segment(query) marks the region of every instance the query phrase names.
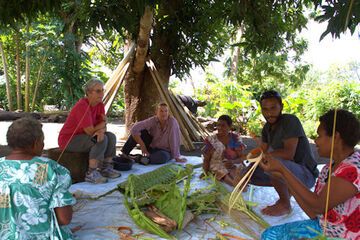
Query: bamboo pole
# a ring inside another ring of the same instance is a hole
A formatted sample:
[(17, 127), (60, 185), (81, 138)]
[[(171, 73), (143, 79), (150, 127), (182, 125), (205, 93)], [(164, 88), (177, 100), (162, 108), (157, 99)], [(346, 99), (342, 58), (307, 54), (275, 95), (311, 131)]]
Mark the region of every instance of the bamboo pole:
[(180, 129), (184, 139), (183, 143), (186, 150), (191, 151), (189, 150), (194, 150), (195, 148), (189, 136), (189, 134), (183, 123), (180, 119), (180, 116), (171, 100), (169, 95), (169, 91), (162, 86), (162, 84), (161, 77), (158, 75), (157, 70), (154, 64), (151, 60), (150, 60), (146, 62), (146, 63), (149, 69), (155, 83), (163, 100), (167, 103), (175, 118), (178, 119), (178, 122), (180, 126)]
[(105, 105), (107, 104), (114, 94), (117, 94), (118, 86), (119, 83), (121, 79), (121, 77), (125, 75), (127, 71), (128, 67), (128, 65), (125, 65), (130, 63), (126, 63), (124, 66), (117, 75), (117, 78), (113, 81), (111, 86), (109, 85), (107, 90), (106, 91), (106, 96), (104, 93), (103, 101)]
[(193, 125), (190, 120), (183, 108), (178, 103), (176, 98), (171, 91), (169, 91), (169, 95), (175, 106), (180, 114), (180, 115), (185, 127), (186, 127), (194, 141), (200, 141), (201, 139), (201, 137), (197, 130)]
[[(190, 120), (192, 123), (192, 124), (196, 129), (198, 133), (199, 135), (200, 133), (200, 138), (204, 139), (209, 136), (210, 136), (210, 133), (203, 127), (201, 123), (199, 123), (197, 119), (194, 116), (187, 108), (178, 97), (179, 96), (174, 95), (174, 96), (177, 101), (182, 107)], [(173, 94), (172, 91), (171, 93)]]
[(9, 111), (13, 111), (12, 99), (11, 92), (10, 80), (8, 72), (7, 62), (3, 46), (2, 40), (0, 37), (0, 54), (2, 57), (3, 64), (4, 74), (6, 85), (6, 92), (8, 101), (8, 105)]
[(134, 52), (135, 45), (132, 42), (132, 44), (129, 49), (129, 50), (113, 72), (111, 76), (104, 86), (105, 90), (104, 98), (107, 94), (107, 90), (111, 88), (118, 77), (120, 75), (121, 71), (126, 64), (130, 59), (132, 56)]
[(118, 91), (124, 80), (124, 78), (129, 67), (130, 63), (128, 62), (124, 67), (122, 72), (121, 72), (118, 80), (115, 85), (115, 88), (111, 89), (113, 90), (112, 93), (109, 98), (105, 105), (105, 113), (107, 116), (107, 112), (108, 113)]

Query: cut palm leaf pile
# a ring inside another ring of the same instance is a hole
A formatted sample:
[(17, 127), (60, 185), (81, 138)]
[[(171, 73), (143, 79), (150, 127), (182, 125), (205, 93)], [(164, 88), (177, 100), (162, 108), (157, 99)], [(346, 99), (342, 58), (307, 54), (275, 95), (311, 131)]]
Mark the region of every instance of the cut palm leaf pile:
[[(191, 171), (192, 173), (192, 168), (185, 168), (177, 164), (168, 164), (157, 169), (153, 171), (138, 175), (131, 174), (133, 183), (135, 186), (134, 192), (135, 196), (141, 195), (145, 191), (154, 186), (158, 184), (166, 184), (170, 183), (174, 180), (183, 178), (188, 175), (188, 172)], [(119, 191), (125, 192), (126, 187), (128, 184), (128, 180), (118, 185)]]
[[(181, 167), (179, 168), (172, 165), (167, 165), (148, 173), (137, 176), (133, 174), (129, 176), (125, 186), (125, 205), (128, 210), (129, 214), (137, 225), (141, 228), (145, 230), (158, 235), (161, 237), (169, 239), (175, 238), (164, 230), (171, 230), (173, 225), (172, 219), (177, 225), (177, 229), (182, 229), (183, 220), (185, 215), (187, 194), (188, 194), (190, 187), (190, 182), (193, 170), (191, 165), (186, 165), (186, 168)], [(155, 201), (156, 208), (152, 207), (152, 210), (156, 209), (156, 211), (152, 211), (151, 216), (155, 216), (152, 214), (157, 214), (156, 219), (161, 220), (161, 223), (170, 224), (166, 226), (162, 225), (156, 223), (147, 217), (137, 203), (138, 202), (137, 198), (141, 198), (148, 189), (159, 189), (159, 186), (155, 187), (159, 182), (163, 187), (165, 181), (169, 185), (163, 188), (167, 191)], [(176, 181), (185, 177), (188, 179), (185, 181), (183, 193), (181, 194), (179, 187), (176, 185)], [(147, 184), (150, 180), (153, 185)], [(149, 186), (147, 188), (143, 185)], [(175, 170), (179, 170), (176, 173)]]

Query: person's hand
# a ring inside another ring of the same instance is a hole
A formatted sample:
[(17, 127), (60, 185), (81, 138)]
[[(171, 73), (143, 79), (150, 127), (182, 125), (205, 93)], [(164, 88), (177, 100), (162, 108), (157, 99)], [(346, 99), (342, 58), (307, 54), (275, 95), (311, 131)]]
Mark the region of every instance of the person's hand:
[(174, 159), (176, 160), (174, 161), (182, 163), (187, 162), (187, 159), (185, 158), (181, 158), (179, 157)]
[(142, 151), (142, 155), (148, 157), (150, 154), (147, 149), (145, 145), (140, 145), (141, 151)]
[(101, 130), (96, 131), (93, 136), (96, 136), (97, 142), (102, 142), (104, 139), (105, 132), (104, 131), (100, 129)]
[(262, 159), (259, 164), (261, 168), (263, 168), (264, 171), (273, 173), (274, 172), (278, 172), (280, 173), (283, 166), (280, 162), (280, 161), (272, 157), (271, 154), (264, 154)]

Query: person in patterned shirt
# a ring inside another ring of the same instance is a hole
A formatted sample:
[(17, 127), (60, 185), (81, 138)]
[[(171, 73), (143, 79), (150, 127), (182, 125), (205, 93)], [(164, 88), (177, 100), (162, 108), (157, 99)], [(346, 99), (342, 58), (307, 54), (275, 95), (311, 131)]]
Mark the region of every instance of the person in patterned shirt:
[(215, 176), (218, 181), (222, 181), (232, 186), (236, 186), (241, 179), (243, 175), (241, 174), (245, 167), (243, 163), (244, 157), (243, 151), (246, 147), (239, 136), (236, 132), (231, 131), (232, 125), (232, 120), (230, 116), (226, 115), (222, 115), (218, 118), (217, 125), (217, 133), (208, 137), (204, 141), (205, 145), (203, 149), (203, 168), (205, 175), (209, 172), (215, 175)]
[(12, 239), (16, 240), (29, 239), (36, 240), (55, 239), (72, 240), (73, 236), (70, 229), (67, 225), (71, 222), (72, 216), (72, 205), (75, 204), (75, 199), (69, 191), (71, 184), (71, 178), (68, 170), (56, 162), (50, 159), (41, 156), (44, 145), (44, 135), (42, 129), (41, 123), (34, 119), (27, 118), (23, 118), (15, 121), (11, 124), (6, 135), (7, 137), (8, 146), (12, 149), (11, 153), (5, 157), (0, 158), (0, 239)]
[[(291, 192), (303, 210), (311, 218), (308, 220), (298, 221), (268, 228), (262, 235), (261, 239), (294, 239), (313, 238), (324, 232), (327, 237), (349, 239), (351, 240), (360, 239), (360, 152), (354, 150), (360, 139), (360, 122), (353, 114), (345, 110), (337, 110), (336, 113), (335, 135), (332, 134), (334, 123), (335, 110), (330, 110), (320, 118), (320, 124), (317, 131), (318, 136), (315, 142), (320, 156), (329, 158), (332, 151), (332, 139), (334, 139), (332, 169), (331, 176), (329, 176), (329, 164), (325, 165), (322, 170), (315, 186), (315, 192), (311, 192), (302, 184), (278, 161), (269, 155), (265, 156), (260, 166), (266, 171), (279, 176), (283, 178), (287, 184)], [(328, 184), (330, 184), (330, 189), (328, 203), (327, 219), (325, 219), (325, 211), (327, 199), (327, 192)]]

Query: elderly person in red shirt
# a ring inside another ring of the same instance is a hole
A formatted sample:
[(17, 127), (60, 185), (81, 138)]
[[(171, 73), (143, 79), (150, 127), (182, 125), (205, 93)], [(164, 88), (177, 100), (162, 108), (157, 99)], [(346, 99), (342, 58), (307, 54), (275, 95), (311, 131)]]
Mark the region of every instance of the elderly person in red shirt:
[(84, 88), (86, 96), (78, 101), (72, 109), (59, 134), (58, 143), (60, 148), (73, 152), (89, 152), (89, 168), (84, 180), (93, 183), (102, 183), (107, 182), (107, 178), (116, 178), (120, 176), (120, 172), (113, 170), (112, 159), (116, 154), (116, 138), (114, 134), (106, 131), (106, 120), (104, 104), (103, 105), (102, 99), (104, 95), (104, 86), (103, 82), (97, 79), (92, 79), (87, 82)]
[(143, 156), (148, 157), (142, 159), (141, 163), (146, 164), (162, 164), (167, 162), (172, 159), (174, 159), (178, 162), (185, 162), (186, 158), (181, 158), (180, 151), (180, 128), (175, 118), (169, 115), (168, 105), (165, 103), (161, 103), (157, 105), (156, 111), (156, 115), (142, 121), (135, 123), (131, 130), (131, 134), (129, 138), (122, 148), (122, 153), (127, 156), (138, 143), (140, 145)]

